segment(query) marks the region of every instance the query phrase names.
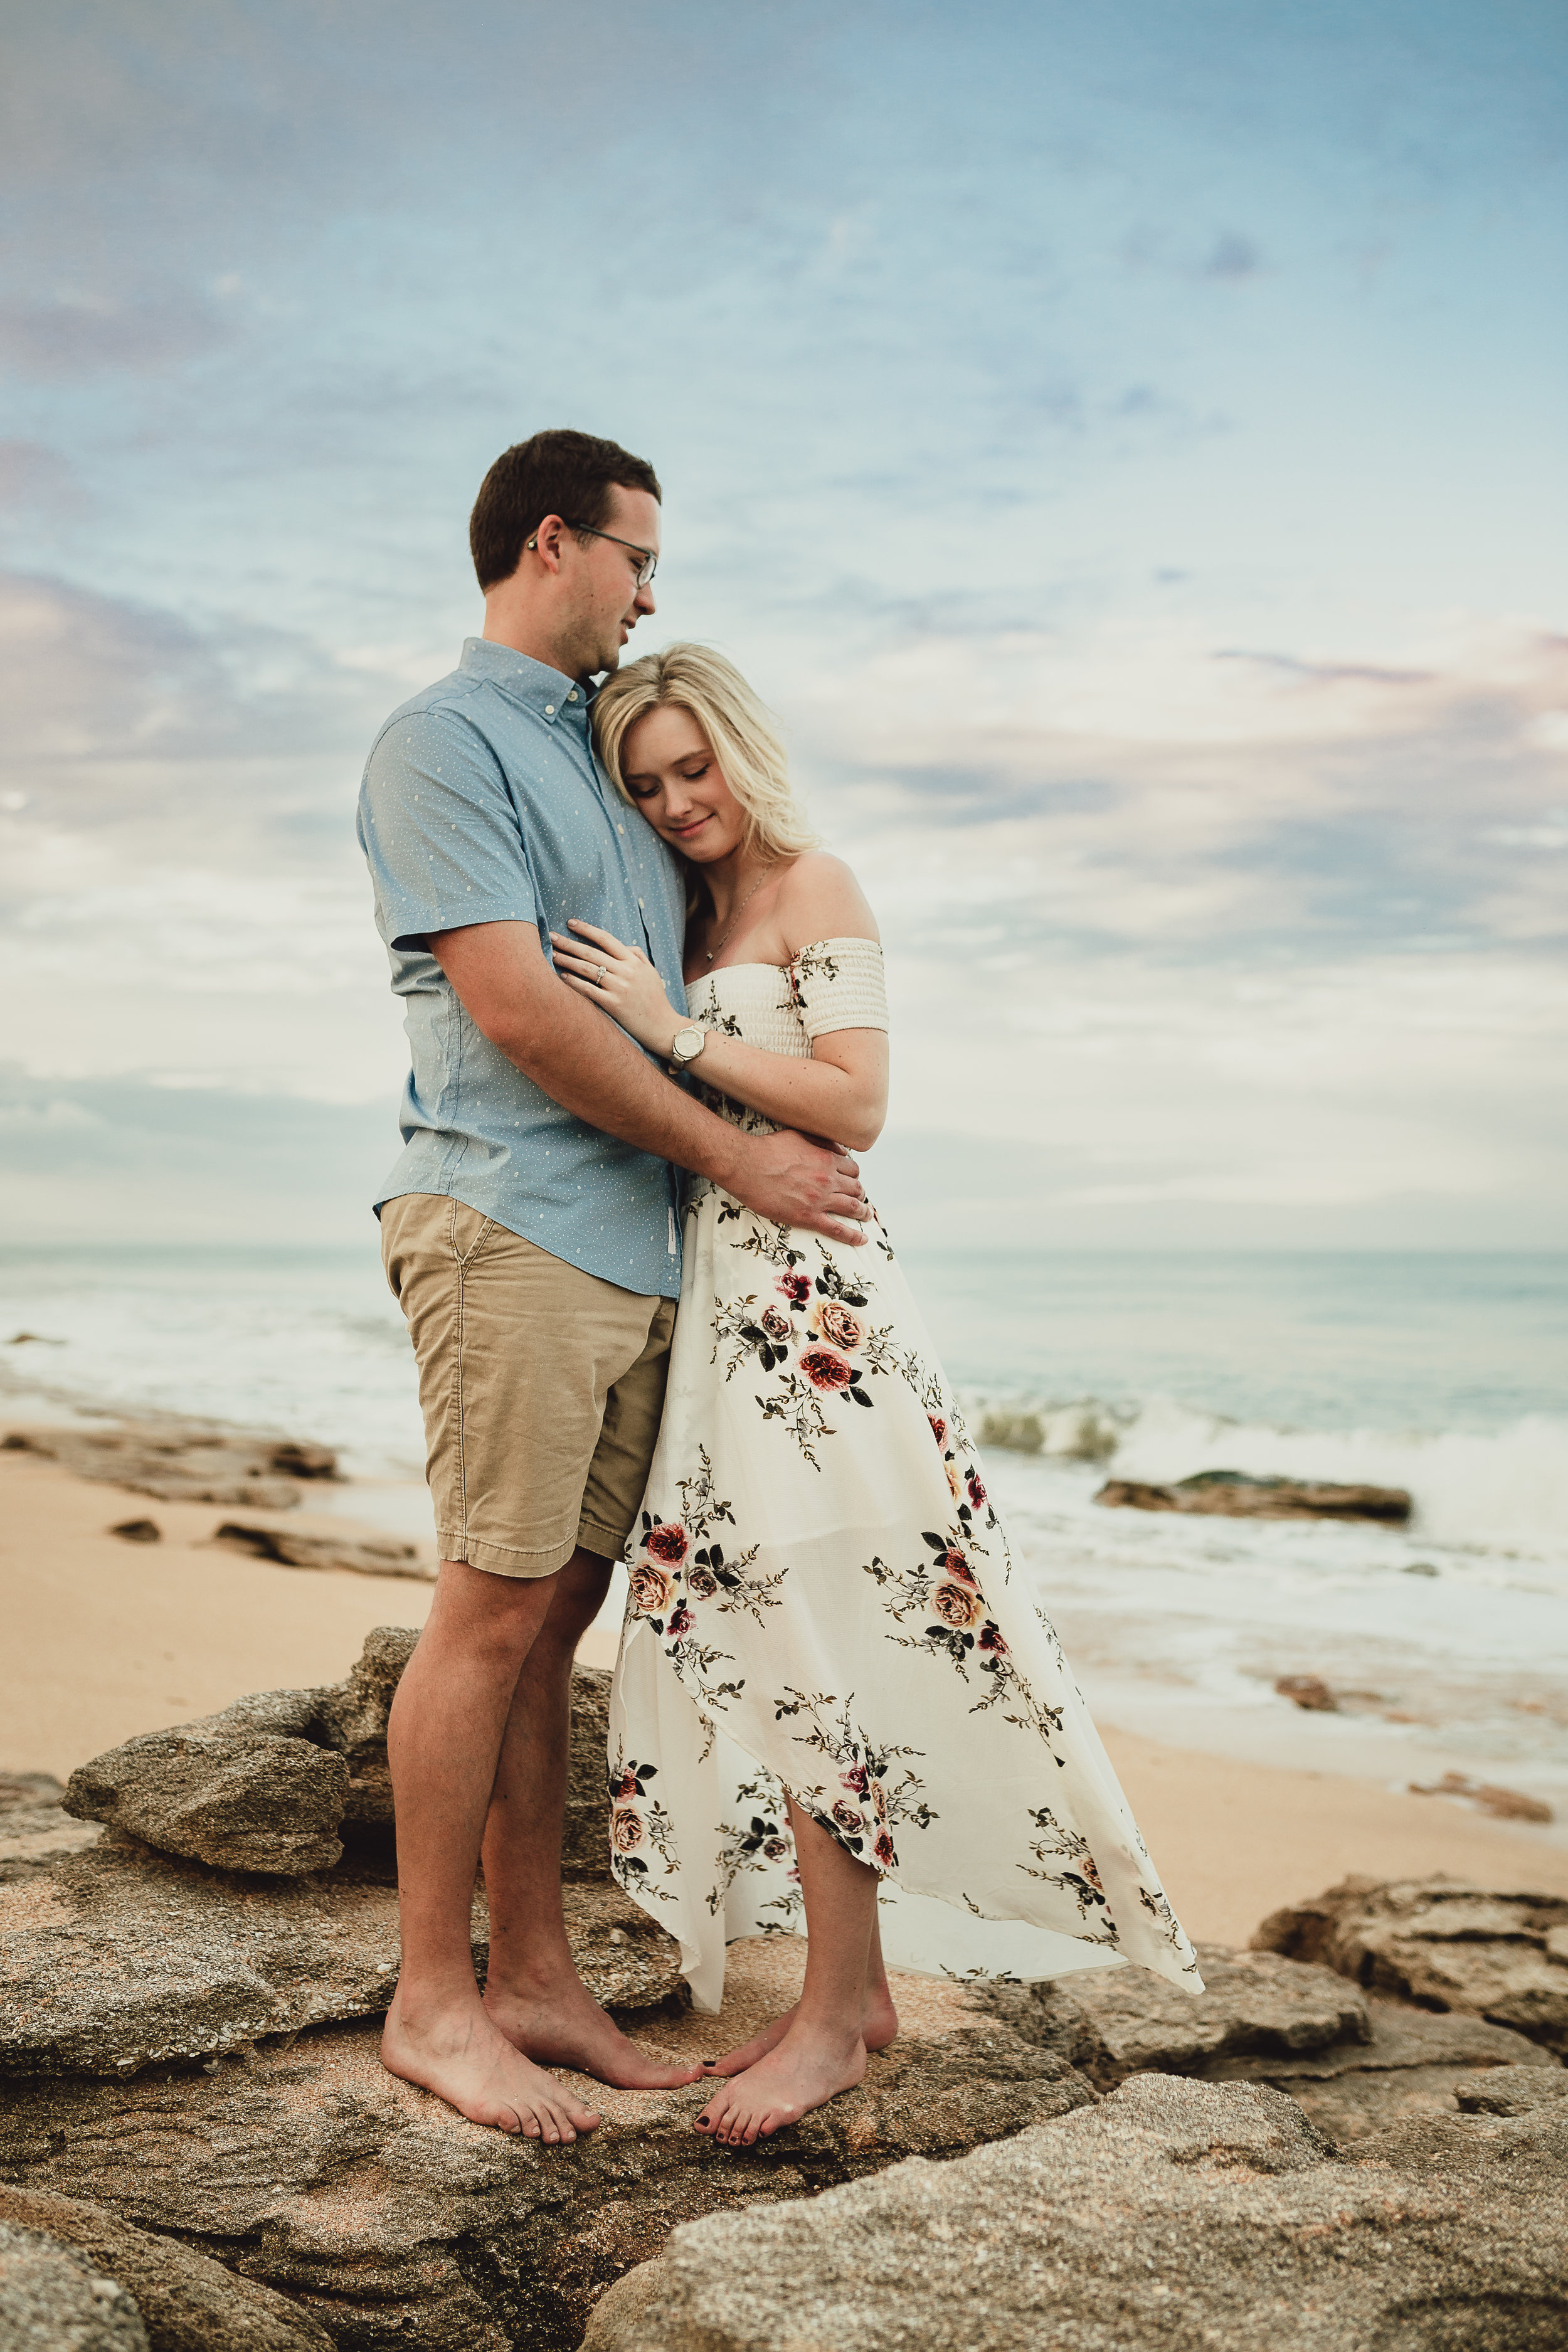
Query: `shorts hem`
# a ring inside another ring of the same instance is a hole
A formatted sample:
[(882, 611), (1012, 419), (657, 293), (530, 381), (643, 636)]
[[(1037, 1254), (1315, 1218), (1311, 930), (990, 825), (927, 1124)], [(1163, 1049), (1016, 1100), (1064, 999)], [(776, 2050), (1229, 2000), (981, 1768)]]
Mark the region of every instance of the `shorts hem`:
[(631, 1530), (629, 1525), (616, 1531), (600, 1523), (584, 1518), (579, 1524), (576, 1541), (582, 1548), (612, 1561), (620, 1560)]
[(571, 1557), (579, 1538), (574, 1535), (550, 1546), (526, 1549), (495, 1544), (460, 1536), (456, 1530), (437, 1530), (437, 1551), (439, 1559), (465, 1563), (489, 1573), (526, 1580), (556, 1573)]

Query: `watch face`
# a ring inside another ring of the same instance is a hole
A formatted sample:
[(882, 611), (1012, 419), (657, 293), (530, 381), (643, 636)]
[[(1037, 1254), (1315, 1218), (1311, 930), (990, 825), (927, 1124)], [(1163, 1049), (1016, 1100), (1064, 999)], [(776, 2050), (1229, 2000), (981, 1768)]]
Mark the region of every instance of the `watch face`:
[(678, 1033), (673, 1041), (673, 1054), (678, 1060), (687, 1061), (694, 1057), (701, 1048), (703, 1037), (700, 1028), (689, 1027)]

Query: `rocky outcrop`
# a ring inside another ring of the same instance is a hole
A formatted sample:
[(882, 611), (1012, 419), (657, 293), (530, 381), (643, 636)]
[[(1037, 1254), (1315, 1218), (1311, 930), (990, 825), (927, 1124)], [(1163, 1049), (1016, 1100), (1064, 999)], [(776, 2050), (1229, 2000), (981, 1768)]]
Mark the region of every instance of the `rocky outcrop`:
[(584, 2339), (584, 2352), (1052, 2352), (1077, 2346), (1104, 2352), (1555, 2352), (1568, 2335), (1568, 2209), (1560, 2186), (1568, 2155), (1568, 2105), (1499, 2123), (1467, 2117), (1407, 2125), (1362, 2143), (1350, 2158), (1327, 2144), (1293, 2102), (1269, 2087), (1139, 2075), (1106, 2101), (947, 2166), (914, 2161), (805, 2203), (759, 2206), (677, 2228), (660, 2262), (605, 2295)]
[(1563, 2054), (1568, 2050), (1568, 1899), (1489, 1890), (1441, 1875), (1392, 1885), (1352, 1875), (1314, 1900), (1274, 1913), (1255, 1933), (1252, 1948), (1331, 1967), (1363, 1987), (1437, 2009), (1485, 2018)]
[[(331, 2352), (332, 2339), (310, 2315), (268, 2288), (240, 2277), (176, 2240), (135, 2230), (105, 2208), (47, 2192), (0, 2187), (0, 2231), (26, 2230), (72, 2252), (95, 2274), (116, 2283), (139, 2314), (145, 2342), (153, 2352)], [(39, 2339), (39, 2349), (72, 2342), (66, 2334)], [(11, 2341), (5, 2336), (5, 2305), (0, 2294), (0, 2342)]]
[(262, 1720), (250, 1701), (198, 1722), (136, 1738), (72, 1773), (64, 1801), (69, 1813), (110, 1824), (154, 1849), (229, 1869), (289, 1876), (330, 1869), (344, 1852), (337, 1832), (345, 1811), (350, 1775), (344, 1758), (327, 1744), (309, 1693), (272, 1695), (279, 1703)]
[[(132, 1739), (86, 1764), (71, 1776), (64, 1801), (68, 1813), (110, 1825), (158, 1851), (229, 1870), (290, 1877), (331, 1869), (342, 1856), (342, 1833), (391, 1828), (394, 1809), (385, 1748), (386, 1721), (397, 1683), (418, 1638), (414, 1629), (381, 1626), (368, 1635), (362, 1656), (344, 1683), (324, 1688), (254, 1694), (210, 1717)], [(607, 1876), (608, 1804), (605, 1765), (609, 1675), (579, 1665), (574, 1673), (572, 1760), (564, 1864), (569, 1877)]]
[(1514, 2032), (1470, 2016), (1437, 2015), (1386, 1999), (1366, 1998), (1331, 1969), (1279, 1958), (1271, 1952), (1237, 1953), (1203, 1945), (1198, 1951), (1206, 1990), (1196, 1997), (1136, 1969), (1085, 1973), (1051, 1984), (989, 1986), (975, 1998), (1026, 2039), (1073, 2063), (1103, 2092), (1142, 2070), (1200, 2076), (1205, 2080), (1269, 2082), (1289, 2094), (1325, 2133), (1339, 2142), (1357, 2139), (1413, 2114), (1456, 2113), (1476, 2080), (1527, 2070), (1549, 2084), (1568, 2081), (1553, 2053)]
[[(106, 2207), (138, 2230), (174, 2236), (299, 2303), (350, 2352), (460, 2352), (526, 2343), (531, 2352), (569, 2352), (605, 2285), (659, 2249), (672, 2223), (763, 2198), (800, 2198), (917, 2155), (948, 2158), (1093, 2102), (1093, 2090), (1057, 2057), (966, 2011), (962, 1992), (941, 1985), (913, 1988), (910, 2031), (869, 2064), (865, 2084), (752, 2150), (721, 2149), (691, 2127), (708, 2088), (627, 2095), (567, 2077), (605, 2117), (592, 2137), (554, 2150), (479, 2128), (379, 2067), (374, 2025), (338, 2025), (211, 2063), (210, 2071), (153, 2069), (121, 2083), (62, 2078), (12, 2084), (0, 2108), (0, 2177)], [(762, 1939), (731, 1948), (730, 2001), (743, 2001), (749, 1971), (758, 1972), (760, 2014), (799, 1982), (780, 1983), (776, 1946)], [(685, 2013), (651, 2020), (643, 2036), (654, 2045), (693, 2056), (715, 2046), (715, 2023)]]
[(220, 1426), (172, 1421), (91, 1429), (63, 1427), (13, 1431), (0, 1440), (0, 1447), (58, 1461), (77, 1475), (163, 1499), (278, 1509), (299, 1504), (299, 1481), (337, 1477), (336, 1457), (329, 1448), (224, 1429)]
[[(132, 1741), (72, 1776), (66, 1813), (47, 1776), (16, 1776), (0, 1785), (0, 2075), (125, 2074), (167, 2062), (211, 2061), (261, 2038), (384, 2011), (397, 1979), (398, 1927), (384, 1734), (392, 1698), (417, 1636), (408, 1629), (377, 1628), (345, 1682), (322, 1690), (257, 1694), (202, 1723)], [(636, 2014), (684, 2000), (676, 1944), (609, 1881), (605, 1748), (609, 1675), (579, 1668), (575, 1680), (565, 1860), (567, 1926), (580, 1972), (599, 2000)], [(484, 1895), (477, 1891), (472, 1916), (476, 1969), (483, 1975), (489, 1937)]]
[[(319, 2023), (384, 2013), (397, 1981), (399, 1946), (396, 1891), (390, 1869), (355, 1856), (336, 1870), (294, 1880), (261, 1879), (173, 1861), (110, 1839), (92, 1851), (0, 1889), (0, 2078), (77, 2074), (124, 2076), (168, 2061), (211, 2061), (263, 2037), (294, 2033)], [(607, 1881), (565, 1888), (567, 1927), (579, 1972), (599, 2000), (622, 2011), (640, 2012), (682, 1998), (678, 1946)], [(472, 1928), (476, 1970), (484, 1975), (489, 1927), (483, 1893), (475, 1893)]]
[(1531, 2113), (1568, 2098), (1568, 2071), (1531, 2065), (1512, 2065), (1498, 2068), (1457, 2088), (1458, 2105), (1462, 2112), (1505, 2116)]
[[(1472, 2017), (1434, 2014), (1373, 1997), (1366, 2003), (1371, 2031), (1367, 2040), (1341, 2042), (1313, 2052), (1221, 2058), (1203, 2068), (1205, 2080), (1269, 2082), (1294, 2097), (1315, 2125), (1336, 2143), (1352, 2143), (1413, 2116), (1468, 2111), (1498, 2085), (1527, 2075), (1532, 2083), (1568, 2089), (1568, 2077), (1552, 2054), (1519, 2034)], [(1529, 2096), (1487, 2112), (1515, 2113), (1542, 2102)]]
[(1367, 2042), (1372, 2033), (1365, 2000), (1328, 1968), (1295, 1965), (1267, 1953), (1233, 1953), (1220, 1947), (1201, 1946), (1197, 1951), (1205, 1990), (1196, 1996), (1140, 1968), (1087, 1970), (1055, 1982), (989, 1987), (980, 1999), (1025, 2037), (1079, 2067), (1101, 2090), (1110, 2090), (1137, 2070), (1197, 2074), (1215, 2061), (1246, 2053), (1293, 2054)]
[(1207, 1471), (1168, 1485), (1110, 1479), (1093, 1497), (1098, 1504), (1149, 1510), (1271, 1518), (1290, 1517), (1366, 1519), (1391, 1524), (1406, 1523), (1412, 1513), (1412, 1499), (1407, 1491), (1363, 1485), (1342, 1485), (1254, 1476), (1232, 1471)]
[(102, 2274), (84, 2257), (42, 2233), (0, 2222), (0, 2345), (37, 2348), (37, 2352), (148, 2352), (149, 2340), (133, 2299), (118, 2282)]
[(226, 1521), (217, 1528), (211, 1540), (219, 1547), (278, 1563), (312, 1571), (343, 1571), (434, 1581), (438, 1570), (434, 1559), (422, 1554), (417, 1546), (391, 1538), (374, 1538), (359, 1540), (335, 1536), (301, 1536), (292, 1531)]

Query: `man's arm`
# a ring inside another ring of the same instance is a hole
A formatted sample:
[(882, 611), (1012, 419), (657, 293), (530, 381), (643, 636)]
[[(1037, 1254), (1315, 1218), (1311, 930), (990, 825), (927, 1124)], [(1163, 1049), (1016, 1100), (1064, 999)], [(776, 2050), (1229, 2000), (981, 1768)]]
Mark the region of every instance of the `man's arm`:
[(428, 947), (479, 1031), (550, 1097), (589, 1125), (710, 1179), (770, 1221), (813, 1229), (843, 1244), (858, 1244), (864, 1237), (857, 1218), (866, 1203), (855, 1160), (786, 1131), (769, 1138), (745, 1137), (662, 1076), (611, 1018), (569, 989), (544, 959), (535, 927), (520, 920), (479, 924), (430, 935)]

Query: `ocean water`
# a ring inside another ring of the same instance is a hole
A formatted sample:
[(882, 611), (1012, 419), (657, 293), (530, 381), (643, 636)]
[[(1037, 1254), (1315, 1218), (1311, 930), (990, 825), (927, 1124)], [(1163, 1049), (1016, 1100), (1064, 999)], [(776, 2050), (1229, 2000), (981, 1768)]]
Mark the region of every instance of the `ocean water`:
[[(1037, 1453), (989, 1449), (988, 1475), (1027, 1574), (1058, 1623), (1091, 1702), (1106, 1720), (1187, 1746), (1405, 1784), (1453, 1769), (1537, 1794), (1568, 1815), (1568, 1256), (1414, 1254), (1070, 1255), (911, 1252), (906, 1261), (938, 1348), (978, 1428), (989, 1414), (1034, 1415), (1043, 1441)], [(413, 1357), (373, 1250), (102, 1249), (0, 1252), (0, 1405), (11, 1413), (88, 1411), (188, 1412), (336, 1444), (360, 1487), (336, 1491), (337, 1507), (427, 1533)], [(1108, 1475), (1160, 1480), (1222, 1467), (1407, 1486), (1416, 1507), (1409, 1528), (1181, 1517), (1101, 1507), (1093, 1499)], [(1303, 1715), (1272, 1690), (1286, 1673), (1318, 1673), (1347, 1696), (1341, 1713)]]

